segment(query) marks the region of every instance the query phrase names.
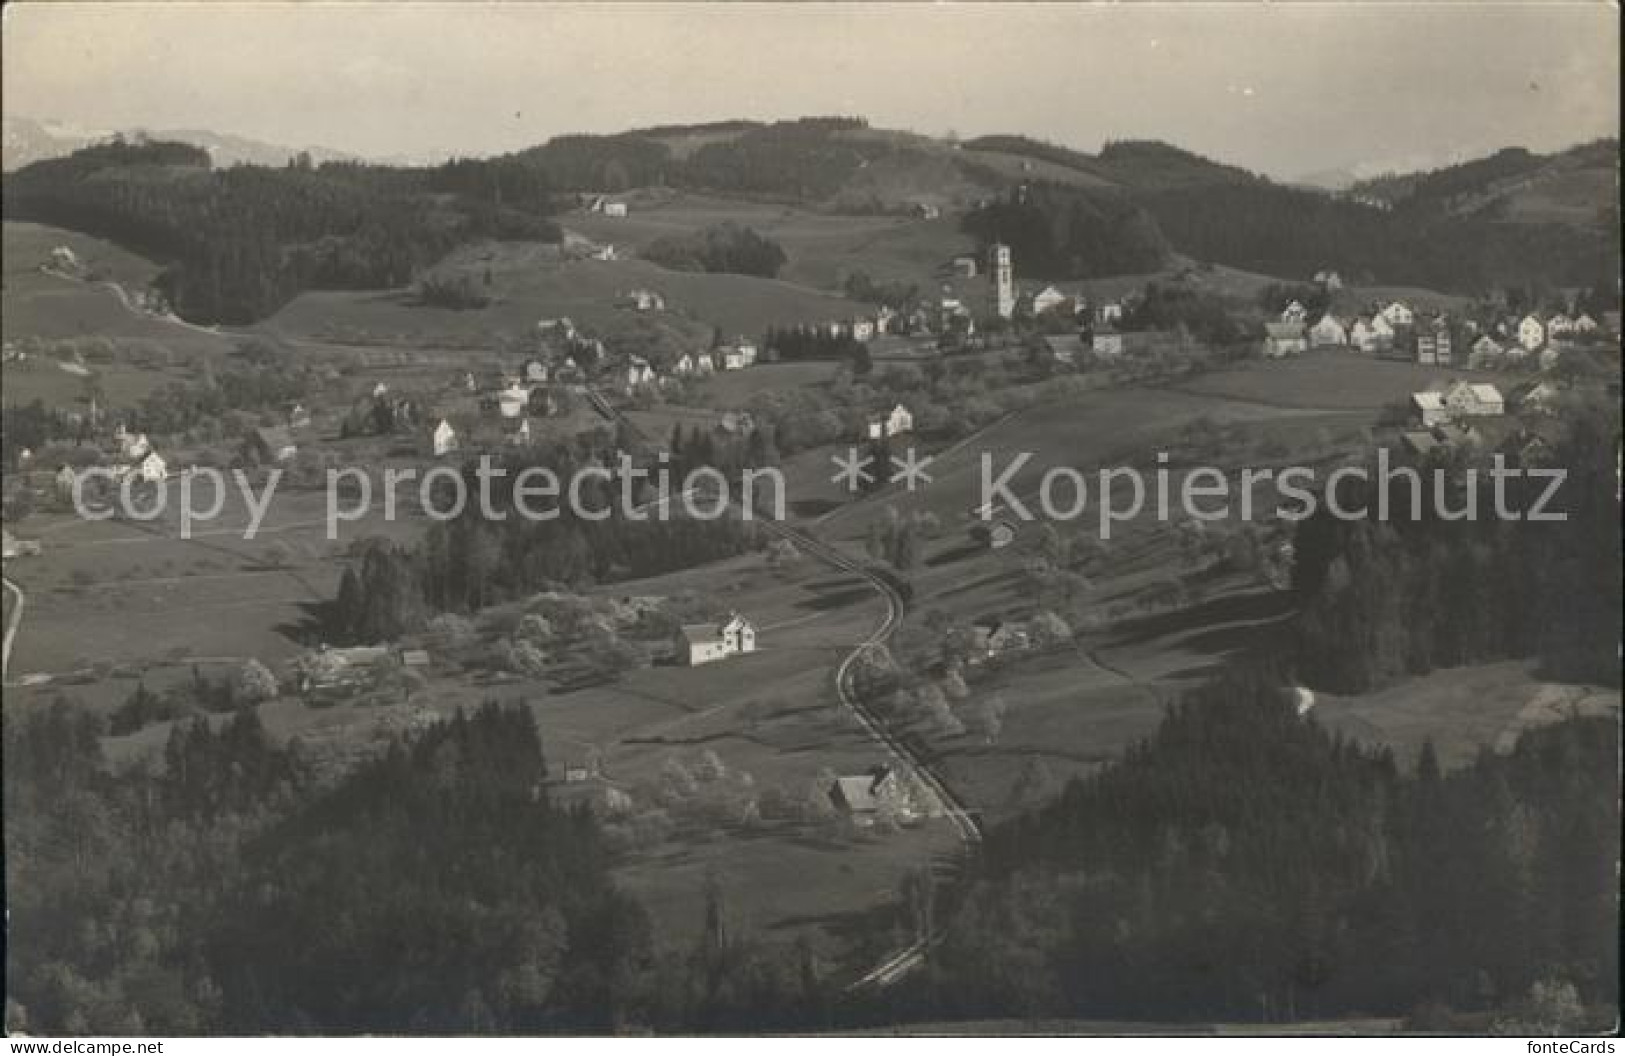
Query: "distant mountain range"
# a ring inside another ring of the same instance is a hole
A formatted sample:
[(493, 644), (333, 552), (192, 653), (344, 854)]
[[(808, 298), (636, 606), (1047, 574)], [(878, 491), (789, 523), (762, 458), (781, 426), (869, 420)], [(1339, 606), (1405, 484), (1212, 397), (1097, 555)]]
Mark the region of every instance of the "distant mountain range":
[(322, 147), (292, 147), (264, 142), (246, 137), (206, 130), (108, 129), (89, 129), (54, 121), (7, 115), (3, 123), (3, 146), (0, 151), (4, 171), (11, 172), (35, 162), (63, 157), (87, 145), (107, 140), (120, 133), (129, 138), (144, 136), (151, 139), (184, 142), (206, 150), (215, 165), (253, 164), (279, 166), (301, 153), (307, 153), (313, 162), (359, 160), (357, 156)]

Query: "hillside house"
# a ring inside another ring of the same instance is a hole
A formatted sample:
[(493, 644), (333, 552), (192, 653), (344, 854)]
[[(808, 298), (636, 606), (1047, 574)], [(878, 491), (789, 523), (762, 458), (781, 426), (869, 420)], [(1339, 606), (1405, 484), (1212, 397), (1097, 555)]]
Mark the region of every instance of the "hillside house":
[(876, 334), (876, 328), (872, 319), (860, 318), (852, 321), (850, 325), (850, 333), (853, 339), (862, 342), (872, 341)]
[(626, 307), (638, 311), (663, 311), (667, 307), (663, 296), (656, 291), (645, 289), (634, 289), (623, 295), (620, 302), (622, 307)]
[(1452, 338), (1448, 324), (1441, 319), (1419, 326), (1415, 335), (1415, 347), (1417, 362), (1424, 365), (1449, 365), (1452, 357)]
[(741, 410), (731, 410), (723, 413), (718, 422), (718, 426), (722, 431), (731, 435), (740, 436), (748, 435), (756, 429), (756, 423), (754, 417), (749, 411)]
[(1124, 350), (1124, 339), (1122, 333), (1108, 323), (1097, 325), (1090, 338), (1091, 351), (1096, 355), (1121, 355)]
[(1343, 282), (1339, 274), (1332, 270), (1322, 270), (1315, 273), (1313, 281), (1329, 292), (1335, 292), (1343, 288)]
[(756, 651), (756, 629), (752, 623), (738, 614), (732, 614), (722, 623), (685, 624), (679, 627), (676, 638), (676, 653), (678, 662), (686, 666), (696, 666), (739, 654), (750, 653)]
[(389, 391), (388, 385), (381, 381), (376, 383), (371, 392), (371, 396), (375, 399), (381, 399), (387, 395)]
[(908, 433), (912, 431), (914, 424), (912, 414), (903, 404), (896, 404), (888, 414), (870, 416), (866, 421), (865, 435), (867, 439), (876, 440)]
[(1516, 337), (1519, 345), (1527, 352), (1534, 352), (1543, 346), (1546, 342), (1546, 331), (1545, 324), (1532, 314), (1523, 317), (1517, 324)]
[(605, 202), (602, 212), (604, 216), (612, 218), (625, 218), (628, 214), (628, 205), (624, 202)]
[(429, 446), (434, 457), (441, 457), (457, 451), (459, 447), (459, 438), (457, 432), (446, 419), (440, 418), (429, 434)]
[(628, 392), (645, 385), (653, 384), (656, 379), (656, 375), (649, 361), (641, 357), (631, 356), (625, 369), (624, 378), (625, 387)]
[(978, 273), (979, 264), (975, 256), (966, 255), (954, 258), (951, 264), (951, 269), (955, 277), (962, 278), (975, 278)]
[(1444, 402), (1454, 417), (1492, 417), (1504, 414), (1505, 409), (1503, 396), (1493, 384), (1457, 381), (1444, 391)]
[(1107, 301), (1093, 308), (1094, 321), (1100, 324), (1115, 324), (1122, 319), (1124, 308), (1122, 303), (1118, 301)]
[(1263, 344), (1263, 354), (1268, 357), (1279, 358), (1307, 351), (1308, 341), (1303, 324), (1299, 322), (1272, 322), (1265, 322), (1265, 336)]
[(8, 559), (25, 556), (38, 556), (41, 552), (41, 542), (36, 539), (20, 539), (12, 534), (9, 530), (0, 530), (0, 556)]
[(718, 350), (717, 356), (720, 361), (721, 368), (725, 370), (737, 370), (747, 368), (755, 364), (757, 357), (757, 349), (754, 344), (746, 341), (741, 341), (734, 344), (725, 346)]
[(537, 358), (533, 358), (526, 361), (522, 369), (522, 377), (524, 381), (534, 384), (546, 383), (549, 379), (549, 368), (547, 363)]
[(286, 427), (258, 427), (251, 431), (244, 440), (242, 450), (245, 457), (260, 464), (288, 462), (297, 455), (297, 447)]
[(1070, 298), (1052, 284), (1044, 288), (1033, 296), (1031, 307), (1032, 313), (1036, 316), (1058, 309), (1068, 302)]
[(1378, 313), (1391, 327), (1399, 328), (1414, 326), (1414, 311), (1410, 306), (1401, 301), (1394, 301), (1386, 306)]
[(308, 409), (301, 404), (296, 403), (290, 410), (288, 416), (288, 427), (293, 430), (299, 430), (309, 428), (312, 423), (312, 416)]
[(1585, 335), (1596, 333), (1600, 328), (1596, 320), (1588, 314), (1582, 313), (1573, 322), (1573, 333)]
[(1485, 369), (1491, 367), (1503, 357), (1505, 351), (1502, 345), (1487, 333), (1479, 337), (1471, 346), (1468, 366), (1472, 369)]
[(1308, 310), (1299, 300), (1292, 300), (1280, 313), (1279, 322), (1295, 324), (1301, 326), (1307, 322)]
[(120, 458), (127, 461), (134, 461), (143, 457), (153, 449), (146, 433), (129, 433), (121, 422), (114, 431), (113, 438)]
[(149, 450), (146, 455), (136, 462), (123, 464), (115, 468), (115, 476), (121, 481), (137, 481), (149, 483), (159, 483), (167, 478), (167, 462), (154, 451)]
[(294, 660), (294, 680), (301, 694), (352, 692), (368, 689), (376, 682), (378, 675), (391, 658), (390, 650), (383, 646), (336, 648), (323, 646)]
[(1451, 412), (1445, 401), (1444, 394), (1436, 391), (1415, 392), (1409, 397), (1413, 417), (1424, 427), (1431, 427), (1449, 420)]
[(1325, 312), (1309, 330), (1309, 340), (1312, 348), (1346, 347), (1349, 343), (1349, 335), (1347, 327), (1332, 312)]
[(551, 338), (568, 342), (573, 342), (578, 339), (579, 334), (570, 316), (569, 317), (545, 318), (538, 320), (537, 327), (538, 335), (544, 339)]
[(1358, 318), (1350, 330), (1350, 342), (1356, 348), (1365, 353), (1379, 353), (1388, 351), (1392, 347), (1395, 334), (1393, 328), (1381, 314), (1375, 316)]
[(1573, 333), (1575, 328), (1574, 320), (1564, 313), (1557, 313), (1548, 318), (1545, 323), (1546, 333), (1549, 339), (1561, 336), (1567, 336)]
[(1553, 381), (1542, 381), (1525, 390), (1516, 400), (1518, 409), (1521, 413), (1547, 415), (1555, 413), (1562, 396), (1562, 389)]
[(1001, 550), (1015, 542), (1018, 532), (1016, 525), (1008, 520), (1001, 519), (990, 523), (976, 523), (971, 526), (968, 533), (972, 540), (982, 547), (991, 550)]
[(877, 765), (865, 774), (836, 777), (827, 794), (836, 810), (849, 817), (860, 826), (872, 826), (878, 818), (886, 815), (911, 813), (906, 794), (895, 772), (883, 765)]
[(522, 416), (529, 406), (532, 392), (531, 388), (517, 380), (512, 380), (507, 386), (498, 392), (496, 397), (499, 414), (502, 418), (513, 419)]
[(972, 645), (976, 654), (983, 659), (990, 659), (998, 656), (1029, 649), (1032, 644), (1031, 636), (1025, 624), (995, 618), (976, 623), (971, 630)]

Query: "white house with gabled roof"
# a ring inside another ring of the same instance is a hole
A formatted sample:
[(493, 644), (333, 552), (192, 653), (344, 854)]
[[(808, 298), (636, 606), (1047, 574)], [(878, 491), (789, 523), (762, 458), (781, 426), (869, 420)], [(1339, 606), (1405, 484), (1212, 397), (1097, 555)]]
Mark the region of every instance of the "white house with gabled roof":
[(686, 666), (695, 666), (735, 655), (754, 652), (756, 648), (756, 628), (750, 621), (736, 613), (732, 613), (723, 622), (715, 623), (685, 624), (679, 627), (676, 638), (676, 652), (678, 661)]
[(1542, 347), (1546, 342), (1547, 337), (1545, 324), (1531, 313), (1523, 317), (1519, 322), (1517, 328), (1517, 339), (1520, 346), (1527, 352), (1532, 352)]

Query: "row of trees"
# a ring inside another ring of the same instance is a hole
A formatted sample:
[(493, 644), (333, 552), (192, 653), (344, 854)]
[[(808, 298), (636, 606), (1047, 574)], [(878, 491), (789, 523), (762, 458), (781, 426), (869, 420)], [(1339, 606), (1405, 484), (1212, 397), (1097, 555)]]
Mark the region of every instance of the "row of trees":
[(1157, 271), (1169, 258), (1170, 246), (1152, 217), (1119, 192), (1089, 190), (1057, 184), (1044, 183), (1016, 188), (1006, 199), (991, 202), (964, 215), (963, 229), (985, 243), (1000, 242), (1010, 245), (1023, 275), (1047, 279), (1073, 279)]
[(781, 246), (749, 227), (725, 221), (691, 234), (664, 236), (650, 243), (642, 252), (645, 258), (671, 270), (734, 273), (775, 278), (788, 259)]

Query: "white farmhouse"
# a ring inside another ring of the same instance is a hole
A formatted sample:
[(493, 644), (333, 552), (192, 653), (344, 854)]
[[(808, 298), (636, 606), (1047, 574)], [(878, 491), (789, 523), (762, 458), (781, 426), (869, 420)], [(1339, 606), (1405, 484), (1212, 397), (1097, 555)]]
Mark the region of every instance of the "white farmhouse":
[(530, 403), (532, 389), (518, 381), (515, 381), (497, 393), (497, 402), (500, 416), (504, 418), (517, 418), (522, 416)]
[(1347, 346), (1350, 342), (1347, 327), (1332, 312), (1327, 312), (1309, 329), (1310, 345), (1316, 348)]
[(1041, 315), (1053, 310), (1065, 304), (1068, 298), (1055, 286), (1051, 285), (1046, 287), (1033, 296), (1032, 303), (1032, 314)]
[(434, 456), (439, 457), (458, 450), (459, 444), (459, 439), (455, 430), (446, 419), (441, 418), (430, 433), (431, 450)]
[(687, 666), (695, 666), (739, 654), (755, 652), (756, 646), (756, 629), (750, 621), (735, 613), (722, 623), (686, 624), (680, 627), (677, 634), (676, 648), (678, 661)]
[(1520, 346), (1527, 352), (1534, 352), (1546, 343), (1546, 328), (1542, 321), (1532, 314), (1526, 316), (1518, 323), (1517, 332), (1517, 339)]
[(1504, 398), (1495, 386), (1487, 383), (1476, 383), (1457, 381), (1444, 392), (1444, 402), (1454, 416), (1465, 417), (1492, 417), (1504, 414), (1505, 408)]
[(866, 422), (866, 435), (868, 439), (876, 440), (911, 432), (914, 424), (911, 412), (901, 404), (896, 404), (888, 414), (871, 416)]
[(1412, 412), (1421, 425), (1428, 427), (1443, 423), (1450, 418), (1450, 410), (1442, 393), (1435, 391), (1414, 392), (1410, 398)]
[(1395, 301), (1383, 308), (1379, 314), (1391, 327), (1408, 327), (1414, 324), (1414, 310), (1402, 301)]

